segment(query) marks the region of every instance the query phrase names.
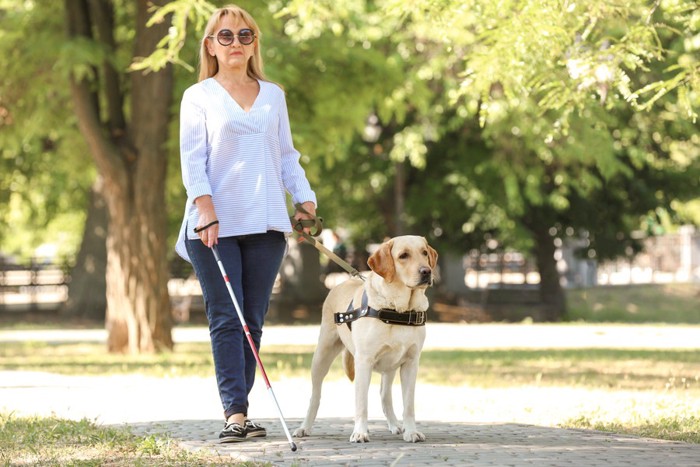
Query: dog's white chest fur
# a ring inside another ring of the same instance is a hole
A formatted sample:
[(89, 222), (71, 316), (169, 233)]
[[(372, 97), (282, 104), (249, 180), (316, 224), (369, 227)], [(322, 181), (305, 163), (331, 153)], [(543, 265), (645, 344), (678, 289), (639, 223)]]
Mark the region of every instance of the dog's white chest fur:
[[(401, 327), (393, 326), (389, 333), (396, 335), (384, 342), (377, 343), (375, 352), (370, 351), (369, 355), (373, 355), (373, 362), (371, 365), (374, 370), (381, 373), (385, 373), (400, 368), (406, 361), (419, 358), (420, 353), (425, 339), (425, 327)], [(356, 347), (361, 349), (366, 348), (362, 345), (356, 345)], [(410, 337), (401, 334), (411, 334)], [(355, 355), (355, 359), (358, 360), (358, 355)]]
[(354, 322), (352, 332), (343, 325), (337, 330), (346, 349), (354, 356), (355, 360), (361, 360), (367, 364), (374, 370), (382, 373), (395, 370), (408, 360), (417, 359), (422, 349), (426, 333), (425, 326), (408, 326), (388, 325), (375, 318), (363, 318)]

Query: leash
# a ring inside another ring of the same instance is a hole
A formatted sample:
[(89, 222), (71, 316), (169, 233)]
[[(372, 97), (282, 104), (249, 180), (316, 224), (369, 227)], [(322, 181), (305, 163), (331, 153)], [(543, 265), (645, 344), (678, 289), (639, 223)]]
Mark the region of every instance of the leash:
[[(293, 229), (301, 236), (351, 275), (351, 276), (359, 278), (364, 281), (365, 279), (358, 270), (354, 268), (348, 263), (327, 248), (315, 238), (319, 236), (323, 229), (323, 218), (315, 216), (311, 219), (297, 219), (292, 216), (290, 218)], [(296, 204), (295, 207), (299, 212), (309, 215), (311, 214), (305, 210), (301, 204)], [(303, 231), (304, 228), (314, 228), (315, 230), (309, 234)]]
[[(339, 312), (334, 313), (334, 321), (336, 325), (346, 324), (352, 332), (352, 322), (364, 317), (370, 317), (378, 319), (387, 324), (414, 326), (424, 326), (426, 322), (426, 311), (397, 312), (393, 310), (385, 309), (376, 310), (368, 306), (368, 297), (366, 291), (363, 292), (361, 308), (353, 309), (353, 301), (351, 301), (345, 313)], [(321, 234), (323, 218), (314, 216), (310, 219), (303, 219), (297, 220), (291, 215), (290, 219), (293, 229), (306, 240), (353, 276), (365, 281), (364, 277), (353, 267), (323, 245), (315, 238)], [(300, 204), (295, 204), (296, 209), (300, 212), (311, 216)], [(303, 231), (304, 228), (313, 228), (316, 230), (310, 234)]]

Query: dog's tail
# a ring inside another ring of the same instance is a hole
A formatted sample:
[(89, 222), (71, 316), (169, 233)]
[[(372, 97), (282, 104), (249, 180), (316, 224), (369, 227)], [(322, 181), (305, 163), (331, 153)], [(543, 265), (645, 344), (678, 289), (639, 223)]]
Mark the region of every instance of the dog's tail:
[(355, 373), (354, 358), (352, 354), (346, 348), (343, 352), (343, 366), (344, 370), (350, 381), (354, 381)]

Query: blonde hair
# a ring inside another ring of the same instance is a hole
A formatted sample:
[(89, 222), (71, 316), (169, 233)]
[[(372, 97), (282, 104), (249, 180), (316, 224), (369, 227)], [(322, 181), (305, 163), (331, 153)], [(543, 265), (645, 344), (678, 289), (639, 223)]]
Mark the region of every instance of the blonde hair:
[(247, 67), (247, 75), (252, 78), (265, 81), (269, 81), (264, 74), (260, 40), (261, 34), (258, 26), (254, 19), (248, 12), (236, 5), (231, 4), (215, 11), (210, 18), (206, 26), (200, 47), (200, 55), (199, 76), (198, 81), (202, 81), (215, 75), (219, 69), (217, 58), (209, 54), (206, 46), (206, 42), (215, 31), (221, 20), (226, 16), (231, 15), (234, 19), (238, 19), (244, 22), (255, 33), (254, 50), (253, 56), (249, 59)]

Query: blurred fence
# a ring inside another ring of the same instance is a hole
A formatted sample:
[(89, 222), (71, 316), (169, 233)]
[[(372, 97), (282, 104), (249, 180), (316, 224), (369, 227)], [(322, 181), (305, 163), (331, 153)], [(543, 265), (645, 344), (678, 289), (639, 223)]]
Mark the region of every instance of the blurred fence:
[(630, 260), (620, 260), (612, 262), (605, 262), (598, 267), (597, 276), (597, 284), (605, 285), (643, 283), (696, 282), (700, 282), (700, 233), (691, 226), (683, 226), (678, 233), (652, 237), (644, 240), (644, 251)]
[(0, 257), (0, 311), (19, 309), (34, 311), (46, 309), (54, 309), (67, 299), (68, 289), (70, 278), (68, 263), (64, 261), (56, 263), (40, 258), (33, 258), (27, 263), (17, 263)]
[[(583, 242), (569, 241), (561, 243), (556, 253), (556, 257), (563, 284), (568, 287), (590, 287), (598, 285), (611, 285), (678, 282), (700, 282), (700, 234), (693, 226), (684, 226), (676, 233), (647, 238), (643, 240), (644, 251), (636, 256), (598, 263), (595, 259), (579, 258), (575, 251), (582, 246)], [(477, 289), (508, 285), (530, 285), (539, 283), (539, 277), (534, 262), (518, 251), (508, 251), (501, 253), (483, 253), (475, 251), (464, 257), (465, 283), (469, 288)]]

